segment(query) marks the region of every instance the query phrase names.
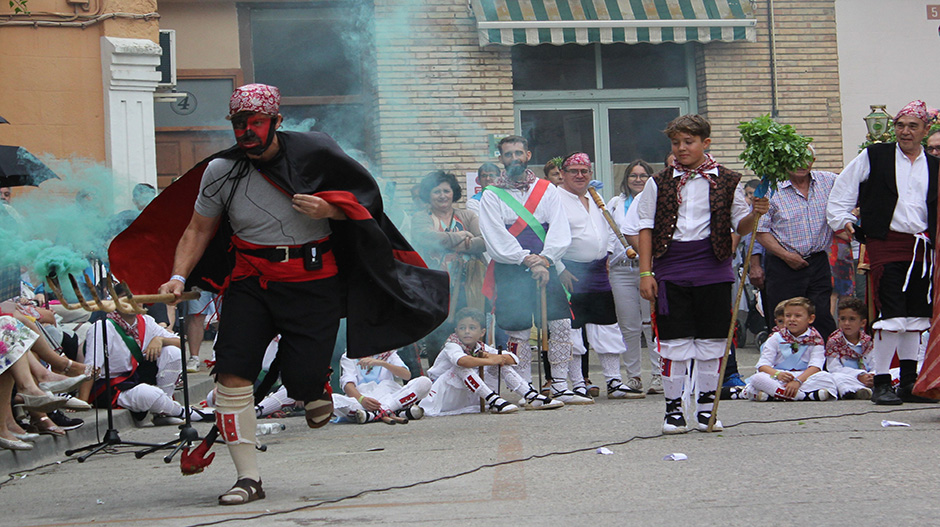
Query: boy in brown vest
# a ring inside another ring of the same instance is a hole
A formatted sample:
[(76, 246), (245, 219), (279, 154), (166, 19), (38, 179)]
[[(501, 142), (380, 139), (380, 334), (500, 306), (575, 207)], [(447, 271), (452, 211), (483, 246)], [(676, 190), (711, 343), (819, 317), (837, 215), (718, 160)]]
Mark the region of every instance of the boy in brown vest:
[[(685, 115), (674, 119), (664, 131), (672, 142), (673, 163), (648, 181), (643, 192), (636, 198), (639, 221), (640, 293), (646, 300), (656, 300), (656, 324), (661, 349), (663, 382), (666, 407), (663, 434), (677, 434), (689, 431), (682, 409), (683, 385), (691, 359), (695, 359), (695, 386), (697, 393), (697, 429), (706, 431), (719, 383), (719, 367), (731, 318), (731, 298), (734, 279), (732, 267), (732, 230), (745, 234), (750, 232), (759, 215), (768, 212), (768, 199), (754, 199), (753, 210), (748, 206), (743, 188), (738, 184), (742, 176), (720, 165), (705, 151), (710, 145), (710, 123), (699, 115)], [(712, 430), (722, 430), (720, 422)]]

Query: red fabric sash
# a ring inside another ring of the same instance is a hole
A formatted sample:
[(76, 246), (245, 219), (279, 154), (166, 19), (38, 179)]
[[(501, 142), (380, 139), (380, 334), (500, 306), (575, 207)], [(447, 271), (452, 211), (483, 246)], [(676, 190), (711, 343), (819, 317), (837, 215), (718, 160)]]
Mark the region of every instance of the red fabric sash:
[[(246, 254), (240, 251), (236, 251), (236, 260), (232, 275), (232, 280), (239, 280), (253, 276), (259, 276), (261, 285), (264, 289), (268, 281), (281, 282), (296, 282), (316, 280), (334, 276), (339, 272), (333, 252), (329, 251), (320, 254), (323, 264), (321, 269), (314, 271), (309, 271), (304, 268), (303, 258), (292, 258), (285, 262), (272, 262), (265, 258)], [(245, 250), (269, 248), (270, 246), (257, 245), (233, 236), (232, 241), (236, 248)], [(328, 237), (316, 241), (322, 243), (329, 239)], [(301, 247), (298, 245), (288, 246), (294, 248)]]
[(870, 262), (870, 269), (872, 285), (872, 298), (867, 300), (874, 305), (876, 310), (881, 310), (881, 304), (878, 292), (881, 278), (883, 274), (885, 263), (900, 262), (924, 261), (926, 257), (926, 251), (919, 251), (914, 256), (915, 239), (913, 234), (889, 231), (884, 239), (868, 238), (866, 242), (866, 255)]
[[(546, 180), (542, 179), (538, 179), (535, 183), (533, 191), (528, 198), (524, 206), (527, 210), (533, 214), (545, 193), (550, 183)], [(491, 301), (495, 301), (496, 293), (495, 286), (494, 261), (490, 260), (485, 273), (482, 291), (485, 297), (489, 298)], [(508, 229), (511, 234), (516, 237), (527, 227), (527, 223), (520, 216)]]

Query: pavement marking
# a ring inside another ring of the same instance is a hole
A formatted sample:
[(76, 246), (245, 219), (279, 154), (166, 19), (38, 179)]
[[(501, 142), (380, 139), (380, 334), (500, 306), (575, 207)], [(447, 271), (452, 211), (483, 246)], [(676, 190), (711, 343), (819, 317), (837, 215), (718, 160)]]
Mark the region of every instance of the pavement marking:
[[(492, 498), (501, 500), (510, 499), (522, 500), (527, 499), (524, 463), (513, 463), (505, 465), (500, 465), (495, 468), (493, 479)], [(497, 454), (497, 462), (504, 462), (522, 458), (523, 450), (520, 433), (517, 427), (500, 430)]]

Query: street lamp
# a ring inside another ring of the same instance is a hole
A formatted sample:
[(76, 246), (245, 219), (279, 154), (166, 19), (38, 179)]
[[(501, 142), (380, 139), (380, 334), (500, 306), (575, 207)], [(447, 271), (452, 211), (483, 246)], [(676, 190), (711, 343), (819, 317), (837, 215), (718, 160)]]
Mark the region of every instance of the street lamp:
[(888, 132), (888, 124), (893, 117), (887, 113), (885, 105), (870, 105), (871, 113), (864, 118), (868, 130), (867, 139), (873, 143), (879, 143), (887, 141), (891, 138)]

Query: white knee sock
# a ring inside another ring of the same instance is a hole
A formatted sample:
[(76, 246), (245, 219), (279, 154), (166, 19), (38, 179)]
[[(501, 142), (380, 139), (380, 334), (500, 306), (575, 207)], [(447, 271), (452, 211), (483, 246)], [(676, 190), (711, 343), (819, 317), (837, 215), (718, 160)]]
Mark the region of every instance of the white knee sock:
[(681, 399), (683, 393), (684, 383), (689, 364), (689, 359), (676, 361), (667, 359), (663, 359), (663, 365), (662, 372), (664, 395), (665, 399)]
[(719, 383), (719, 367), (721, 359), (714, 359), (704, 360), (698, 359), (695, 366), (696, 388), (698, 393), (697, 406), (697, 412), (711, 412), (716, 395)]
[(264, 398), (259, 404), (261, 408), (261, 415), (264, 416), (269, 415), (286, 406), (294, 405), (295, 400), (289, 397), (288, 398), (286, 387), (281, 386), (278, 390)]
[(410, 381), (399, 390), (392, 396), (391, 401), (388, 405), (388, 409), (394, 413), (400, 410), (411, 406), (428, 395), (432, 383), (428, 377), (420, 376)]
[(529, 345), (529, 331), (508, 331), (507, 350), (519, 357), (519, 363), (511, 367), (528, 383), (531, 383), (532, 378), (531, 363), (531, 349)]
[(256, 417), (253, 405), (253, 388), (249, 386), (232, 388), (217, 384), (217, 393), (216, 422), (222, 436), (226, 442), (229, 451), (236, 468), (238, 479), (248, 478), (260, 482), (260, 474), (257, 463), (255, 448)]
[(581, 366), (581, 355), (573, 355), (571, 359), (568, 363), (568, 376), (571, 381), (571, 385), (573, 389), (581, 388), (585, 387), (585, 383)]
[[(571, 340), (571, 322), (569, 319), (549, 320), (549, 343), (548, 355), (549, 363), (553, 366), (557, 364), (561, 365), (568, 362), (572, 359), (573, 351), (573, 346)], [(561, 374), (564, 375), (564, 369)]]
[(917, 360), (920, 347), (920, 339), (921, 333), (916, 331), (907, 331), (899, 334), (899, 342), (897, 348), (897, 352), (899, 360)]
[(901, 333), (883, 330), (876, 330), (876, 334), (874, 340), (872, 354), (872, 368), (876, 374), (886, 374), (890, 373), (890, 365), (896, 350), (898, 350), (901, 339)]
[(461, 379), (469, 390), (484, 399), (492, 393), (494, 392), (479, 376), (474, 369), (468, 368), (455, 368), (455, 373), (459, 371), (459, 374)]
[(606, 381), (609, 381), (613, 379), (622, 379), (620, 372), (620, 362), (621, 356), (617, 354), (605, 354), (597, 354), (598, 359), (604, 376)]

